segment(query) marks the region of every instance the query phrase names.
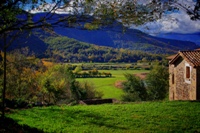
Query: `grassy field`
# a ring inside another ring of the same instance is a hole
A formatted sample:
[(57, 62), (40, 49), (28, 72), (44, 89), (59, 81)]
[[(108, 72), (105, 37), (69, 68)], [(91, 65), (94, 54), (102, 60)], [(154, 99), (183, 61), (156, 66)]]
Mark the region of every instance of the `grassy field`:
[(37, 128), (46, 132), (52, 132), (75, 133), (138, 133), (163, 132), (200, 132), (200, 102), (186, 102), (174, 101), (172, 102), (144, 102), (140, 103), (118, 104), (93, 105), (87, 106), (83, 105), (75, 106), (62, 106), (38, 107), (30, 109), (24, 110), (19, 110), (6, 116), (15, 120), (18, 124), (23, 125), (27, 125), (33, 128)]
[(150, 72), (147, 70), (99, 70), (99, 72), (109, 72), (113, 75), (112, 76), (111, 78), (107, 77), (109, 78), (81, 78), (76, 80), (81, 81), (87, 81), (91, 83), (95, 86), (96, 90), (102, 92), (104, 94), (103, 97), (104, 98), (114, 98), (120, 100), (121, 100), (121, 96), (123, 93), (124, 92), (120, 89), (115, 87), (115, 83), (116, 81), (120, 81), (125, 80), (124, 74), (127, 73), (135, 74), (138, 73), (143, 73)]

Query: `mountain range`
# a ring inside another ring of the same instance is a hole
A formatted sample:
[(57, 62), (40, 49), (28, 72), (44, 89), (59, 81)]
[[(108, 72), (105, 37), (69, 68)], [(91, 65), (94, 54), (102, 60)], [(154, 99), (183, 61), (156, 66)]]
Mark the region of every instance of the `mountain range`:
[(200, 32), (193, 33), (187, 34), (176, 33), (172, 32), (173, 33), (161, 33), (157, 35), (157, 37), (171, 39), (177, 39), (185, 41), (186, 39), (186, 41), (190, 41), (195, 43), (200, 46)]
[(65, 36), (76, 39), (76, 40), (89, 43), (94, 44), (101, 46), (107, 46), (115, 48), (123, 48), (133, 50), (139, 50), (147, 52), (156, 53), (160, 53), (165, 54), (170, 53), (174, 53), (180, 50), (187, 50), (194, 49), (198, 47), (194, 42), (188, 41), (179, 40), (162, 38), (152, 36), (135, 29), (127, 29), (123, 33), (123, 29), (122, 27), (117, 25), (118, 26), (113, 26), (104, 28), (97, 30), (88, 30), (76, 28), (68, 28), (58, 27), (54, 28), (54, 31), (58, 34), (62, 36)]
[[(135, 29), (131, 29), (125, 28), (119, 23), (114, 23), (113, 25), (105, 26), (95, 30), (89, 30), (84, 28), (84, 26), (78, 27), (68, 27), (58, 26), (54, 27), (50, 30), (44, 31), (39, 29), (32, 31), (29, 37), (26, 37), (28, 33), (24, 32), (19, 38), (15, 40), (13, 45), (9, 49), (15, 49), (20, 46), (20, 47), (24, 47), (28, 46), (30, 50), (34, 53), (38, 53), (40, 55), (45, 56), (46, 51), (49, 47), (49, 44), (54, 37), (62, 38), (63, 37), (72, 38), (76, 40), (76, 44), (81, 42), (86, 43), (92, 45), (103, 46), (116, 49), (141, 50), (140, 51), (157, 54), (173, 54), (180, 50), (190, 50), (200, 47), (193, 42), (189, 41), (177, 40), (177, 38), (171, 39), (164, 38), (152, 36)], [(38, 19), (46, 13), (38, 13), (34, 15), (34, 19)], [(58, 47), (62, 50), (62, 45)], [(79, 23), (83, 25), (86, 23)], [(67, 14), (63, 14), (63, 18), (64, 16)], [(50, 21), (56, 21), (55, 19)]]

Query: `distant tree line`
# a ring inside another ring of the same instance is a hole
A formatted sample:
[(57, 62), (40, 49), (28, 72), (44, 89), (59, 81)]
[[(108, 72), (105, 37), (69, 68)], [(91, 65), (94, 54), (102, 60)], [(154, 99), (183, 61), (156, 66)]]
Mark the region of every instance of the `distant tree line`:
[[(95, 69), (100, 70), (148, 70), (152, 69), (152, 64), (153, 66), (154, 62), (143, 62), (145, 63), (141, 62), (143, 63), (119, 63), (121, 64), (117, 63), (107, 63), (109, 64), (105, 63), (77, 63), (79, 64), (73, 63), (67, 63), (72, 70), (76, 69), (78, 67), (82, 68), (80, 69), (86, 71), (87, 71)], [(162, 64), (162, 61), (161, 62)]]
[(108, 77), (112, 77), (112, 74), (109, 72), (100, 72), (95, 68), (92, 70), (86, 71), (82, 71), (82, 68), (79, 66), (77, 66), (73, 72), (76, 78), (99, 78)]

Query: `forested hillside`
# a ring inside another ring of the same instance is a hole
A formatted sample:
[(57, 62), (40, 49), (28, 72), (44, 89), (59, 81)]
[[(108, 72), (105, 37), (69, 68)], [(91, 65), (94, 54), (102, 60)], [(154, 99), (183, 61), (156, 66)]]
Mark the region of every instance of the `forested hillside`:
[(116, 48), (105, 46), (100, 46), (79, 41), (74, 39), (59, 35), (52, 31), (48, 30), (44, 31), (40, 30), (34, 30), (36, 31), (30, 33), (26, 32), (25, 32), (19, 36), (19, 37), (9, 48), (10, 51), (16, 49), (21, 49), (25, 47), (29, 49), (28, 54), (31, 55), (35, 55), (36, 57), (43, 58), (48, 58), (53, 60), (57, 62), (136, 62), (143, 59), (148, 60), (161, 60), (163, 56), (164, 55), (155, 54), (142, 51), (138, 50), (131, 50), (123, 48)]
[(140, 51), (124, 49), (117, 49), (109, 47), (103, 46), (99, 46), (82, 42), (80, 42), (76, 40), (65, 37), (50, 37), (44, 40), (49, 45), (48, 50), (54, 58), (55, 59), (62, 61), (69, 62), (135, 62), (139, 60), (141, 60), (145, 58), (147, 60), (159, 60), (162, 58), (161, 55), (153, 54)]

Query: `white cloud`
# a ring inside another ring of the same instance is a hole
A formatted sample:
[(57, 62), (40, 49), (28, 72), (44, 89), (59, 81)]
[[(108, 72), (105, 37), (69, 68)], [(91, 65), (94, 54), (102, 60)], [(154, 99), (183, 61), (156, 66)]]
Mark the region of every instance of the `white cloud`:
[(177, 33), (181, 33), (185, 34), (190, 33), (200, 32), (200, 22), (199, 20), (195, 21), (191, 20), (189, 16), (183, 11), (181, 11), (177, 13), (173, 13), (166, 15), (161, 19), (154, 22), (150, 22), (138, 27), (133, 26), (130, 28), (136, 28), (145, 32), (154, 35), (152, 34), (167, 33), (173, 32)]

